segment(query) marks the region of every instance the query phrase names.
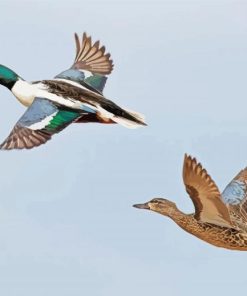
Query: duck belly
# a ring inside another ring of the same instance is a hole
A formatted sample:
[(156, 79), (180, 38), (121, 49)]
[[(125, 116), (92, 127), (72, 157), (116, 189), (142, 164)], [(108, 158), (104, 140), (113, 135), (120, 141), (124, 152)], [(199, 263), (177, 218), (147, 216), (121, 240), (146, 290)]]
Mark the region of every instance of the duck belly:
[(227, 249), (245, 251), (247, 251), (247, 232), (234, 228), (230, 228), (200, 221), (194, 218), (194, 214), (190, 215), (184, 215), (182, 219), (175, 221), (181, 228), (187, 232), (208, 243), (215, 246)]
[(239, 230), (232, 228), (228, 228), (215, 225), (204, 225), (201, 227), (201, 231), (195, 231), (191, 232), (192, 234), (205, 241), (215, 246), (233, 250), (247, 251), (247, 233), (239, 231)]

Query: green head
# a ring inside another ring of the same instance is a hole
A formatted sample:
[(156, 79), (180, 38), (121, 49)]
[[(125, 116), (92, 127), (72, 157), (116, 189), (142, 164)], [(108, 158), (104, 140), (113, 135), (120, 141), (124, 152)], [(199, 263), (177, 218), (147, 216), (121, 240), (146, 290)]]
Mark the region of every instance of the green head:
[(15, 82), (20, 78), (15, 72), (8, 68), (2, 65), (0, 65), (0, 84), (10, 89), (14, 86)]

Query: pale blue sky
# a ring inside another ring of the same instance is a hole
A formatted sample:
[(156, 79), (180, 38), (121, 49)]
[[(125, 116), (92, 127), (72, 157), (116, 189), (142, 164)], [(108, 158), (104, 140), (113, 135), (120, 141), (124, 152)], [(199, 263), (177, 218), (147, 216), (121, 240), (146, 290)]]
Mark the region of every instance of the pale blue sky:
[[(246, 271), (247, 253), (230, 251), (211, 246), (182, 231), (171, 220), (150, 212), (137, 210), (131, 207), (133, 203), (146, 201), (156, 196), (162, 196), (175, 201), (180, 209), (190, 213), (194, 208), (184, 189), (181, 176), (183, 156), (186, 151), (200, 159), (222, 190), (238, 171), (247, 165), (247, 90), (246, 86), (247, 52), (247, 1), (111, 1), (1, 1), (0, 3), (0, 30), (1, 36), (0, 63), (8, 66), (28, 81), (51, 78), (72, 64), (74, 57), (73, 33), (87, 31), (95, 40), (100, 39), (114, 59), (115, 68), (105, 89), (105, 95), (121, 105), (145, 114), (149, 127), (131, 131), (120, 126), (104, 126), (93, 124), (71, 126), (42, 147), (28, 151), (0, 152), (1, 179), (0, 186), (0, 295), (11, 296), (72, 296), (91, 295), (95, 296), (158, 295), (178, 296), (183, 295), (199, 295), (230, 295), (246, 291)], [(1, 87), (0, 137), (3, 141), (24, 109), (7, 90)]]

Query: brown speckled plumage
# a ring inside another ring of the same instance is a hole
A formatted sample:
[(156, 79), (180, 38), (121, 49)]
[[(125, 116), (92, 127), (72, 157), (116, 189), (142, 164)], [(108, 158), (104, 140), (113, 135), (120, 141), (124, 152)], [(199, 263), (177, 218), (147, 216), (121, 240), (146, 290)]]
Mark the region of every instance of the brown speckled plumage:
[[(242, 187), (244, 198), (239, 198), (239, 204), (234, 201), (235, 204), (229, 204), (225, 202), (216, 185), (206, 170), (202, 168), (201, 164), (197, 162), (195, 158), (185, 155), (183, 173), (183, 177), (186, 189), (194, 204), (195, 208), (195, 213), (191, 214), (185, 214), (178, 209), (174, 203), (168, 200), (160, 198), (156, 198), (146, 203), (134, 205), (134, 207), (151, 210), (169, 217), (185, 231), (215, 246), (233, 250), (247, 251), (247, 225), (246, 200), (247, 187)], [(247, 183), (247, 169), (240, 172), (233, 180), (243, 183), (236, 183), (242, 185)], [(228, 186), (232, 184), (231, 182)]]
[(193, 214), (189, 215), (184, 214), (177, 210), (178, 212), (173, 211), (173, 215), (171, 218), (183, 229), (187, 232), (192, 234), (197, 237), (215, 246), (229, 249), (247, 251), (247, 233), (238, 227), (234, 228), (229, 228), (217, 225), (199, 221), (195, 218)]

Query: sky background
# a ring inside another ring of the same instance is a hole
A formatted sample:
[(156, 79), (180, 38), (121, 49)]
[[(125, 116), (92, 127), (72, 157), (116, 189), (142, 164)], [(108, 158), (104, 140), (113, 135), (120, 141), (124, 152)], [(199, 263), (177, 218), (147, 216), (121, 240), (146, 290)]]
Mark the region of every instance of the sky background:
[[(184, 152), (191, 154), (200, 160), (222, 190), (238, 171), (247, 165), (247, 89), (246, 85), (247, 53), (247, 1), (97, 1), (0, 1), (0, 63), (10, 67), (27, 80), (49, 79), (69, 67), (73, 62), (75, 50), (73, 33), (85, 31), (104, 44), (114, 60), (115, 67), (103, 94), (120, 105), (145, 114), (149, 127), (132, 130), (119, 126), (105, 126), (94, 124), (72, 125), (43, 146), (29, 151), (1, 151), (0, 157), (0, 295), (11, 296), (72, 296), (91, 295), (95, 296), (158, 295), (229, 295), (246, 293), (246, 274), (247, 252), (230, 251), (214, 247), (186, 233), (166, 217), (153, 213), (132, 208), (132, 204), (147, 201), (154, 197), (164, 197), (173, 200), (181, 210), (189, 213), (194, 210), (192, 203), (185, 191), (181, 175)], [(6, 88), (1, 87), (0, 136), (2, 142), (25, 110)]]

